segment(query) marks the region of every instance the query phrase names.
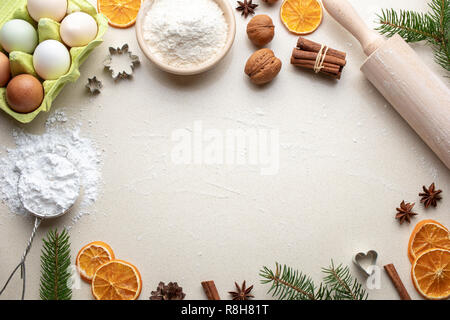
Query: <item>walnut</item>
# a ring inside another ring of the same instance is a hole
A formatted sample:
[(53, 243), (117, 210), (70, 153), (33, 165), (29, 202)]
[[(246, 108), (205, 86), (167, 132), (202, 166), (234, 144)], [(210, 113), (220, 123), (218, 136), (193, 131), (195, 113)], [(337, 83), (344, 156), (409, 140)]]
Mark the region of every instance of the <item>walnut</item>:
[(274, 30), (275, 28), (272, 20), (269, 16), (265, 15), (257, 15), (251, 19), (247, 26), (247, 31), (248, 37), (254, 45), (262, 47), (271, 42), (274, 36)]
[(251, 80), (254, 84), (261, 85), (267, 83), (271, 81), (277, 76), (280, 71), (282, 66), (282, 62), (275, 56), (272, 50), (265, 48), (257, 51), (249, 58), (246, 64), (245, 69), (245, 73), (249, 76)]
[(262, 1), (268, 4), (271, 5), (275, 4), (278, 0), (264, 0)]

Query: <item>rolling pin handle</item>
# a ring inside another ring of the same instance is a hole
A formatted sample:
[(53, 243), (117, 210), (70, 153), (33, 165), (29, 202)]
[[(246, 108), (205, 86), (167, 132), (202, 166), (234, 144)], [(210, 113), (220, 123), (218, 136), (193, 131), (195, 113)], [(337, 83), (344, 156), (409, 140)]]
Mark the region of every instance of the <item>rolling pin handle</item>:
[(375, 32), (369, 29), (353, 7), (347, 0), (322, 0), (323, 4), (328, 13), (339, 23), (353, 35), (360, 43), (366, 55), (369, 56), (381, 46), (385, 42), (384, 38), (379, 35)]

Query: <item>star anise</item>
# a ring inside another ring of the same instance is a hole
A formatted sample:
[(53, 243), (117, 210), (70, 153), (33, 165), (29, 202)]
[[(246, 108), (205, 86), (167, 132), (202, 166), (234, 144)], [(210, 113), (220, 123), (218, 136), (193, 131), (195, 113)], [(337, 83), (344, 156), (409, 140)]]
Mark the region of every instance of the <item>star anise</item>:
[(160, 282), (156, 290), (157, 291), (152, 291), (151, 294), (150, 300), (182, 300), (185, 298), (185, 294), (183, 292), (182, 287), (179, 287), (177, 283), (173, 283), (171, 282), (167, 285), (166, 286), (164, 282)]
[(425, 208), (429, 208), (427, 207), (432, 206), (436, 207), (437, 205), (437, 201), (441, 200), (442, 198), (439, 194), (443, 191), (441, 190), (435, 190), (435, 184), (434, 182), (429, 186), (428, 190), (424, 185), (423, 188), (424, 192), (419, 194), (422, 198), (420, 202), (424, 204)]
[(253, 4), (252, 1), (254, 0), (244, 0), (243, 2), (241, 1), (237, 1), (239, 5), (235, 10), (242, 11), (242, 15), (246, 18), (251, 14), (255, 14), (255, 10), (258, 6), (258, 4)]
[(402, 223), (406, 221), (409, 223), (411, 222), (411, 218), (418, 214), (411, 211), (413, 208), (415, 204), (416, 203), (405, 203), (405, 201), (402, 201), (401, 205), (400, 203), (400, 208), (396, 208), (397, 212), (396, 217), (396, 219), (399, 219), (401, 225)]
[(235, 281), (236, 291), (237, 292), (230, 292), (228, 293), (232, 296), (232, 300), (249, 300), (250, 298), (254, 298), (254, 296), (249, 293), (253, 290), (253, 285), (248, 288), (246, 288), (246, 281), (243, 281), (241, 288)]

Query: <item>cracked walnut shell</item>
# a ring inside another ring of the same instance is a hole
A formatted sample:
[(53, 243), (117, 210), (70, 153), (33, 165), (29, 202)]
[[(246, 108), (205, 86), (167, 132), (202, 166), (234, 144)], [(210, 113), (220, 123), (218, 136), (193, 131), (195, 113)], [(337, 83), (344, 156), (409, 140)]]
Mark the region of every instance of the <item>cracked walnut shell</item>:
[(271, 42), (274, 37), (274, 31), (275, 27), (272, 20), (269, 16), (265, 15), (257, 15), (251, 19), (247, 26), (247, 33), (248, 37), (252, 42), (255, 45), (260, 47), (264, 46), (270, 42)]
[(265, 84), (273, 80), (277, 76), (281, 69), (282, 65), (282, 61), (275, 56), (272, 50), (265, 48), (257, 51), (249, 58), (246, 64), (245, 69), (245, 73), (249, 76), (251, 81), (255, 84), (260, 85)]

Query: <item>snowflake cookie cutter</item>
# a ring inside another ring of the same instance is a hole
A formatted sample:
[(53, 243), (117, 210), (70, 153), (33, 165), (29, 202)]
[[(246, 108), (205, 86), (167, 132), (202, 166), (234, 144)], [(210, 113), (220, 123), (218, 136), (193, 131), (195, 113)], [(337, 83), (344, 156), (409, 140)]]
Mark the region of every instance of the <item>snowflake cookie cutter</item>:
[[(111, 72), (111, 75), (114, 80), (123, 79), (127, 79), (131, 77), (134, 71), (135, 67), (140, 64), (140, 60), (137, 55), (133, 55), (129, 48), (128, 44), (125, 44), (120, 48), (109, 47), (109, 54), (107, 58), (104, 62), (104, 67)], [(115, 63), (114, 59), (121, 58), (123, 63)], [(125, 63), (123, 60), (126, 59)]]
[(85, 87), (88, 89), (91, 94), (95, 95), (101, 93), (101, 89), (103, 88), (102, 82), (100, 80), (99, 81), (95, 75), (93, 78), (88, 78), (88, 81)]

